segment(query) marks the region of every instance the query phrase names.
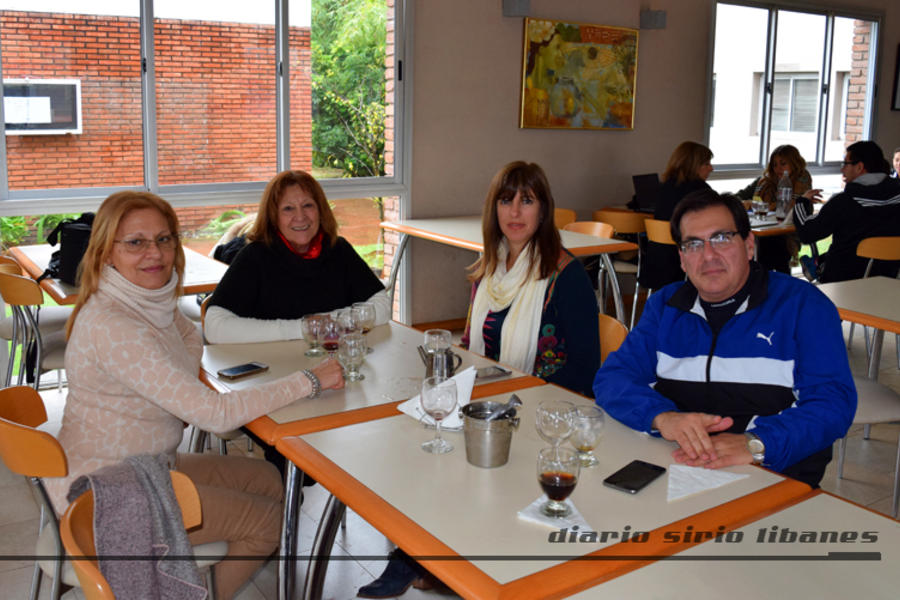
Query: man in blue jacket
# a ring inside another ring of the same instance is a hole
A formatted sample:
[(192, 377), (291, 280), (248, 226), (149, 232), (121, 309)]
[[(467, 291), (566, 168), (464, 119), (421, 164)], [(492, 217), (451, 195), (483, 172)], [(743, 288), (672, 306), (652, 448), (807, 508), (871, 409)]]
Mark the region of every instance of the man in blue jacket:
[(610, 355), (594, 379), (596, 402), (616, 419), (635, 429), (657, 434), (680, 445), (672, 455), (678, 463), (713, 468), (756, 463), (817, 487), (831, 456), (832, 443), (846, 434), (856, 410), (856, 396), (836, 307), (819, 291), (807, 282), (776, 272), (766, 272), (754, 261), (754, 241), (747, 214), (737, 198), (706, 190), (688, 194), (676, 208), (670, 225), (688, 281), (670, 284), (650, 296), (640, 321), (617, 352)]

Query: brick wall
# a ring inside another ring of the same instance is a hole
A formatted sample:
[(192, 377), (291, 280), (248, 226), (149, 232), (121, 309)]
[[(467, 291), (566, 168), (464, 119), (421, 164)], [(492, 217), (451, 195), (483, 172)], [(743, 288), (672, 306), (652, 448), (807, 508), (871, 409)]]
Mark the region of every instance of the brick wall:
[(863, 139), (863, 132), (869, 63), (869, 55), (871, 43), (871, 21), (854, 20), (854, 26), (851, 67), (845, 122), (845, 147), (855, 142)]
[[(3, 11), (0, 23), (3, 41), (3, 74), (5, 78), (77, 78), (81, 80), (83, 133), (79, 135), (24, 135), (6, 136), (10, 189), (141, 185), (143, 181), (139, 28), (138, 18)], [(268, 180), (275, 172), (275, 128), (274, 27), (263, 25), (158, 19), (154, 25), (157, 92), (157, 131), (160, 184)], [(292, 163), (295, 168), (311, 168), (310, 33), (307, 27), (291, 29)]]

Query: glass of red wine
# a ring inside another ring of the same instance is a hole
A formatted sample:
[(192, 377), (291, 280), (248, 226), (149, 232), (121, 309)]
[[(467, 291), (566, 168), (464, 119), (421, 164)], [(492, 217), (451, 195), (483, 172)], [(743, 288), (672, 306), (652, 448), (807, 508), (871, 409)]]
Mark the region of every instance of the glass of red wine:
[(319, 344), (332, 358), (338, 350), (340, 338), (343, 332), (343, 329), (339, 322), (330, 315), (323, 313), (318, 332)]
[(549, 500), (540, 507), (542, 513), (551, 517), (565, 517), (571, 514), (571, 508), (563, 502), (573, 492), (579, 476), (580, 463), (576, 452), (567, 448), (552, 447), (541, 449), (538, 456), (537, 465), (537, 473), (539, 484)]

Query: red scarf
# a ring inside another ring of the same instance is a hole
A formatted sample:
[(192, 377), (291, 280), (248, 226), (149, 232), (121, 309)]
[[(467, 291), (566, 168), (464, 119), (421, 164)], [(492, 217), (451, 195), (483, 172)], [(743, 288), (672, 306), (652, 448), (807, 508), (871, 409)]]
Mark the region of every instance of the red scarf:
[(284, 237), (280, 231), (277, 232), (279, 237), (291, 252), (303, 259), (313, 259), (318, 258), (321, 252), (322, 248), (323, 233), (321, 228), (310, 242), (305, 252), (298, 252), (289, 241)]

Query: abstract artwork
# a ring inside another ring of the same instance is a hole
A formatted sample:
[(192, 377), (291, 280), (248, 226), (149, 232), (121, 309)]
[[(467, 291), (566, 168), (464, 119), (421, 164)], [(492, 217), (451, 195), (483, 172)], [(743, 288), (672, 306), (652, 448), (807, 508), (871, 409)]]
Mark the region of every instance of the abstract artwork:
[(634, 29), (526, 18), (525, 25), (520, 116), (520, 128), (602, 129), (633, 129), (638, 37), (638, 31)]

